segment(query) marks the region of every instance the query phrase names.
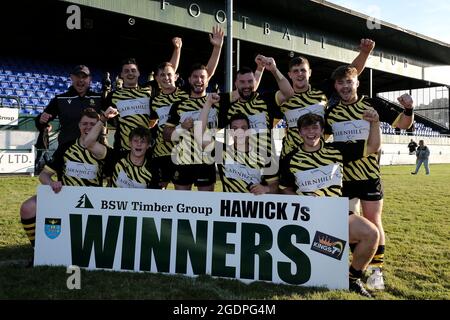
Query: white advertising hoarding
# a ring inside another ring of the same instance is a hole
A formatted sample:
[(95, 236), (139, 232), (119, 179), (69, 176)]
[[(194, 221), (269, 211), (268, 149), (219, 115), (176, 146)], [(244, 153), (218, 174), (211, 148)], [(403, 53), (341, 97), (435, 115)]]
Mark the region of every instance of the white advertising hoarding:
[(333, 289), (348, 289), (348, 198), (335, 198), (276, 195), (261, 195), (214, 192), (82, 187), (65, 187), (56, 195), (49, 186), (38, 186), (35, 257), (34, 265), (76, 265), (84, 268), (144, 272), (159, 272), (192, 276), (207, 274), (217, 277), (238, 279), (245, 282), (260, 281), (309, 286), (323, 286)]

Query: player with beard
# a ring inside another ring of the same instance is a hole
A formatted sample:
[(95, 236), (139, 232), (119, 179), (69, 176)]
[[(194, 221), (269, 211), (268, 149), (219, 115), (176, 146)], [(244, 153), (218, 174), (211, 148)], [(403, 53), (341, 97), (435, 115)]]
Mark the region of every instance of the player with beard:
[[(201, 109), (206, 100), (206, 91), (209, 79), (206, 66), (199, 64), (195, 64), (192, 68), (188, 80), (190, 91), (189, 98), (173, 104), (170, 110), (168, 118), (163, 131), (164, 139), (168, 142), (176, 142), (175, 147), (172, 149), (171, 158), (174, 164), (174, 170), (173, 181), (176, 190), (191, 190), (193, 184), (196, 185), (199, 191), (214, 191), (214, 186), (216, 179), (216, 174), (214, 160), (211, 156), (206, 156), (201, 147), (196, 142), (194, 138), (194, 121), (199, 119)], [(217, 106), (213, 106), (209, 112), (208, 123), (209, 128), (217, 128)]]
[[(226, 97), (221, 98), (220, 103), (220, 127), (223, 128), (228, 124), (232, 116), (236, 114), (242, 114), (248, 117), (252, 134), (250, 137), (250, 145), (257, 151), (259, 155), (265, 157), (266, 166), (266, 170), (265, 174), (270, 174), (278, 171), (278, 163), (272, 150), (273, 142), (271, 129), (282, 116), (277, 105), (275, 92), (269, 92), (262, 94), (255, 92), (256, 80), (253, 72), (250, 68), (244, 67), (236, 73), (235, 85), (238, 96), (238, 100), (230, 102), (230, 99)], [(281, 92), (287, 96), (293, 95), (293, 90), (288, 81), (278, 69), (273, 58), (257, 55), (255, 62), (264, 66), (266, 70), (270, 71), (273, 75)]]
[[(173, 141), (164, 141), (163, 131), (168, 118), (171, 107), (175, 103), (189, 98), (189, 93), (177, 87), (176, 82), (179, 76), (176, 72), (176, 68), (169, 62), (164, 62), (159, 64), (154, 72), (156, 81), (158, 85), (159, 92), (152, 100), (152, 110), (157, 117), (155, 120), (157, 124), (154, 129), (155, 130), (156, 142), (153, 152), (153, 164), (157, 167), (161, 174), (161, 187), (166, 188), (168, 184), (172, 179), (174, 173), (174, 169), (171, 157), (171, 153), (174, 146)], [(217, 67), (220, 56), (221, 48), (223, 44), (223, 31), (218, 27), (213, 27), (212, 32), (209, 36), (209, 40), (213, 47), (209, 60), (206, 66), (208, 73), (208, 81), (213, 76)], [(178, 37), (179, 46), (181, 46), (183, 41)]]
[[(357, 90), (359, 85), (357, 69), (351, 66), (340, 66), (332, 74), (335, 88), (340, 97), (339, 103), (328, 108), (325, 115), (326, 122), (325, 133), (332, 134), (334, 141), (349, 142), (360, 139), (367, 139), (367, 124), (363, 119), (364, 111), (373, 107), (378, 113), (381, 121), (389, 123), (394, 127), (402, 129), (408, 129), (413, 124), (413, 99), (406, 93), (397, 99), (404, 109), (402, 114), (392, 108), (385, 102), (377, 98), (370, 98), (358, 95)], [(382, 272), (384, 262), (385, 236), (382, 223), (383, 193), (378, 156), (375, 152), (358, 160), (349, 162), (344, 168), (343, 185), (342, 194), (350, 199), (350, 210), (357, 212), (360, 200), (362, 211), (362, 215), (376, 225), (381, 235), (376, 253), (369, 266), (372, 273), (368, 283), (372, 289), (384, 289), (384, 283)]]
[(226, 145), (216, 139), (213, 142), (213, 132), (207, 129), (208, 116), (211, 106), (219, 102), (220, 96), (215, 93), (210, 93), (203, 107), (200, 116), (201, 130), (195, 131), (195, 138), (198, 144), (205, 148), (209, 146), (214, 146), (217, 153), (216, 157), (224, 160), (217, 163), (219, 174), (221, 179), (224, 192), (232, 192), (251, 193), (255, 195), (259, 195), (269, 193), (277, 193), (278, 189), (278, 178), (276, 174), (268, 175), (264, 175), (264, 169), (266, 165), (264, 158), (260, 156), (252, 148), (250, 141), (251, 133), (249, 133), (250, 123), (248, 117), (242, 114), (235, 114), (231, 116), (230, 123), (231, 143)]
[(101, 94), (90, 91), (90, 86), (92, 78), (89, 68), (84, 65), (77, 65), (71, 72), (70, 76), (72, 84), (68, 91), (53, 98), (42, 114), (38, 116), (37, 126), (40, 130), (48, 126), (48, 122), (58, 117), (60, 125), (58, 140), (58, 144), (65, 144), (78, 138), (80, 133), (78, 129), (78, 125), (81, 117), (82, 111), (88, 108), (93, 108), (98, 112), (101, 106)]

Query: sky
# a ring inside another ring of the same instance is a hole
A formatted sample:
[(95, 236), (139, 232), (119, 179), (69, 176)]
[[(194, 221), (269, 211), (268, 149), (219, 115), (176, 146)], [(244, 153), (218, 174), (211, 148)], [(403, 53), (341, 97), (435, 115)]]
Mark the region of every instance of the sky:
[(397, 25), (401, 27), (430, 37), (450, 44), (450, 0), (326, 0), (328, 1), (375, 18)]

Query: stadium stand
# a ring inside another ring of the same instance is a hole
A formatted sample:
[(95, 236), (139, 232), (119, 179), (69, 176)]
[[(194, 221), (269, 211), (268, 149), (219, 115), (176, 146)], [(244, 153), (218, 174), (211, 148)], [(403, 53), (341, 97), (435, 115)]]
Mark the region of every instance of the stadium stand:
[[(24, 60), (8, 58), (0, 58), (0, 87), (1, 105), (5, 107), (20, 107), (20, 114), (25, 115), (35, 115), (41, 113), (55, 95), (62, 93), (72, 84), (69, 76), (69, 72), (76, 63), (68, 65), (49, 63), (40, 61)], [(101, 75), (94, 72), (91, 87), (93, 91), (101, 91)]]

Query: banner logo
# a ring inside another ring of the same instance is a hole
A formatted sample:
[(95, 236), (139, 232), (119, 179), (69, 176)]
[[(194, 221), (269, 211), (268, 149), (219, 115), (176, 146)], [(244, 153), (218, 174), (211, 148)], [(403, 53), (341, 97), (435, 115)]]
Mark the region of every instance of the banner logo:
[(94, 208), (90, 200), (89, 199), (86, 194), (83, 194), (80, 198), (77, 205), (76, 204), (76, 208), (87, 208), (92, 209)]
[(346, 243), (346, 241), (321, 232), (317, 231), (315, 235), (314, 240), (311, 247), (311, 250), (324, 254), (338, 260), (341, 260), (344, 250)]
[(45, 224), (44, 228), (46, 236), (51, 239), (55, 239), (56, 238), (60, 235), (61, 231), (61, 219), (59, 218), (45, 218)]

